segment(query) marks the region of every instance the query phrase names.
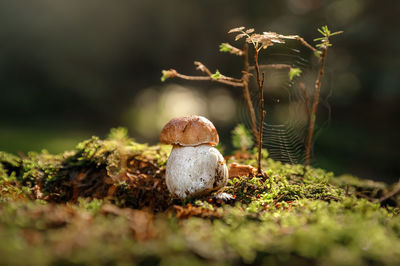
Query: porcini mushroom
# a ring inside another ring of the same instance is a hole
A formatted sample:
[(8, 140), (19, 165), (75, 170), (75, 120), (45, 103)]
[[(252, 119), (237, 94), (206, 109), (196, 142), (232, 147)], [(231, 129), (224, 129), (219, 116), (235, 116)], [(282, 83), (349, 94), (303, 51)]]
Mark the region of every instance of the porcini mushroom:
[(166, 173), (166, 183), (169, 190), (172, 194), (182, 199), (205, 195), (217, 190), (226, 185), (228, 178), (228, 170), (224, 159), (220, 152), (215, 148), (219, 141), (219, 137), (215, 127), (209, 120), (201, 116), (186, 116), (173, 119), (166, 124), (162, 130), (160, 138), (162, 144), (172, 144), (173, 148), (167, 162)]

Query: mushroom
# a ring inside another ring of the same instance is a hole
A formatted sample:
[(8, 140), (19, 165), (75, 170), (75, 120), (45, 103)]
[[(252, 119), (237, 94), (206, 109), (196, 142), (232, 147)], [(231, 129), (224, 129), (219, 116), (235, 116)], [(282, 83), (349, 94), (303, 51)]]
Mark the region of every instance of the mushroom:
[(221, 188), (226, 185), (228, 178), (228, 170), (224, 159), (221, 153), (214, 147), (219, 141), (219, 137), (215, 127), (209, 120), (201, 116), (186, 116), (173, 119), (166, 124), (162, 130), (160, 138), (162, 144), (172, 144), (173, 148), (167, 162), (166, 173), (166, 183), (169, 190), (174, 196), (183, 199), (206, 195)]

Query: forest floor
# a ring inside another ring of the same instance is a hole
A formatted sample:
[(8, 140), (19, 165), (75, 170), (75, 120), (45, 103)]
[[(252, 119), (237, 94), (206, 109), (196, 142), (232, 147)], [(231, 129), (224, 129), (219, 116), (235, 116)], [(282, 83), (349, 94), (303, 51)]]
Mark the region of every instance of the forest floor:
[[(389, 185), (346, 175), (338, 177), (321, 169), (283, 164), (268, 158), (266, 150), (262, 165), (269, 178), (246, 176), (230, 179), (224, 191), (233, 195), (235, 199), (225, 203), (211, 196), (203, 198), (183, 201), (171, 198), (164, 180), (166, 163), (171, 147), (163, 145), (151, 146), (136, 143), (127, 137), (123, 129), (113, 129), (107, 139), (102, 140), (96, 137), (79, 143), (74, 150), (55, 155), (45, 152), (17, 156), (0, 151), (0, 265), (204, 265), (241, 265), (245, 264), (258, 265), (400, 265), (400, 198), (399, 194), (400, 184)], [(226, 157), (228, 165), (233, 162), (249, 165), (256, 165), (255, 155), (249, 152)]]

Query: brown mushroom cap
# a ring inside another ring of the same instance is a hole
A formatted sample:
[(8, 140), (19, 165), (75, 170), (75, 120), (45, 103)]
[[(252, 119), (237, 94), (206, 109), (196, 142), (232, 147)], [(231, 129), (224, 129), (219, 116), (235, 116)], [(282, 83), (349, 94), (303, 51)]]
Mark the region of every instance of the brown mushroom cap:
[(217, 145), (219, 141), (219, 137), (215, 127), (209, 120), (204, 117), (200, 116), (185, 116), (172, 119), (165, 125), (161, 132), (160, 139), (161, 143), (165, 144), (169, 144), (185, 146), (196, 146), (202, 144), (208, 144), (212, 146)]

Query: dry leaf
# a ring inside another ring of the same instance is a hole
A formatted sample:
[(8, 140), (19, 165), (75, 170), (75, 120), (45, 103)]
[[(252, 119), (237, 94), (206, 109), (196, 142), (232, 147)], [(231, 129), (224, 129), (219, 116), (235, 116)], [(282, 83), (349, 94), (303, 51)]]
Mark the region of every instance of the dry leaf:
[(248, 34), (253, 33), (254, 32), (254, 28), (249, 28), (251, 29), (247, 29), (245, 32)]
[(239, 27), (231, 29), (230, 29), (228, 33), (240, 32), (244, 30), (246, 28), (243, 26)]
[(236, 34), (235, 41), (236, 41), (248, 35), (244, 33), (242, 33), (237, 35)]

